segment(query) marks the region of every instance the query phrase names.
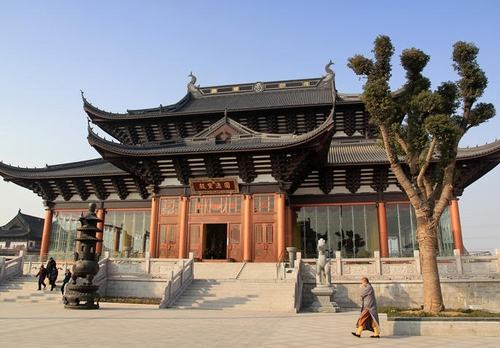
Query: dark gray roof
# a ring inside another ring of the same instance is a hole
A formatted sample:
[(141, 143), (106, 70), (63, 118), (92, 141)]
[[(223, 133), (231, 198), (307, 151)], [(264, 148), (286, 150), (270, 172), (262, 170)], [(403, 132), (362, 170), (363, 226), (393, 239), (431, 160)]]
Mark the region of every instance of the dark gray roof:
[(12, 238), (15, 239), (24, 238), (41, 239), (42, 234), (43, 230), (44, 219), (30, 215), (22, 213), (19, 211), (17, 215), (6, 224), (0, 227), (0, 239), (8, 239)]
[[(89, 127), (88, 142), (102, 154), (111, 153), (121, 156), (141, 157), (144, 156), (164, 156), (185, 155), (197, 153), (210, 153), (269, 150), (289, 148), (304, 145), (312, 139), (327, 133), (333, 130), (333, 108), (332, 112), (322, 125), (309, 132), (298, 135), (290, 134), (271, 134), (261, 133), (249, 130), (250, 133), (240, 134), (232, 137), (230, 142), (224, 143), (217, 143), (215, 137), (211, 137), (205, 138), (200, 136), (203, 132), (192, 138), (185, 138), (162, 142), (155, 144), (151, 143), (138, 145), (128, 145), (105, 140), (99, 136)], [(247, 128), (239, 124), (235, 120), (230, 120), (229, 123), (240, 129), (245, 129)], [(223, 123), (219, 120), (216, 125), (221, 126)]]
[(16, 178), (27, 178), (25, 179), (38, 178), (42, 179), (45, 178), (49, 179), (56, 178), (79, 177), (107, 176), (122, 175), (128, 175), (128, 173), (116, 167), (112, 164), (100, 158), (96, 159), (75, 162), (55, 165), (48, 165), (43, 168), (23, 168), (10, 166), (0, 162), (0, 174), (5, 178), (13, 177)]
[[(379, 142), (373, 141), (363, 141), (355, 143), (350, 143), (332, 142), (328, 156), (328, 164), (349, 165), (385, 164), (389, 163), (383, 146)], [(487, 156), (493, 154), (498, 154), (500, 151), (500, 139), (492, 143), (474, 147), (466, 148), (459, 148), (457, 156), (457, 160), (464, 160)]]
[[(113, 113), (102, 110), (94, 106), (84, 97), (84, 109), (93, 120), (100, 119), (119, 120), (151, 118), (180, 115), (187, 115), (207, 113), (221, 113), (226, 109), (230, 111), (252, 110), (282, 108), (329, 105), (333, 104), (332, 84), (331, 80), (323, 78), (249, 83), (237, 85), (206, 87), (191, 87), (185, 97), (175, 104), (153, 108), (133, 110), (127, 110), (127, 113)], [(359, 94), (347, 94), (337, 93), (337, 103), (343, 103), (360, 102)], [(262, 85), (262, 90), (255, 88), (258, 84)]]

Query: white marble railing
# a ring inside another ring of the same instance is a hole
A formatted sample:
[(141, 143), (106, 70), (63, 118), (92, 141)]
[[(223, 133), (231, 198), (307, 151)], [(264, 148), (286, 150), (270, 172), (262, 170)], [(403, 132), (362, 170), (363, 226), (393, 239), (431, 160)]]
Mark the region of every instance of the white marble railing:
[[(347, 279), (355, 279), (364, 276), (381, 279), (396, 280), (413, 279), (417, 279), (421, 278), (420, 256), (418, 251), (414, 251), (414, 257), (396, 258), (380, 258), (379, 254), (376, 250), (374, 258), (342, 258), (339, 251), (336, 253), (336, 257), (331, 260), (331, 264), (332, 276)], [(448, 257), (438, 257), (438, 265), (439, 273), (441, 278), (500, 278), (500, 249), (497, 249), (495, 256), (461, 256), (459, 250), (454, 250), (454, 256)], [(306, 276), (309, 281), (313, 276), (313, 267), (305, 267), (302, 273), (306, 272)], [(304, 264), (312, 266), (317, 261), (313, 259), (303, 259)]]
[(163, 296), (159, 308), (167, 308), (173, 304), (186, 288), (190, 285), (193, 280), (194, 276), (194, 262), (193, 253), (190, 253), (189, 257), (190, 257), (187, 261), (183, 260), (180, 260), (182, 263), (179, 268), (176, 272), (171, 271), (171, 278), (167, 282)]
[(4, 257), (0, 257), (0, 284), (1, 284), (10, 279), (14, 278), (23, 274), (23, 264), (24, 260), (23, 256), (23, 252), (21, 249), (19, 256), (13, 258), (8, 260)]

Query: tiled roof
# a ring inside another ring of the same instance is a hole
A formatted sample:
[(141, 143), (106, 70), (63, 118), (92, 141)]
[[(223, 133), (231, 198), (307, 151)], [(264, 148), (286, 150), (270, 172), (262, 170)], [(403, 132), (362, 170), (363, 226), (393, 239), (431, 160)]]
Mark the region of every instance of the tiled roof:
[[(7, 178), (32, 179), (51, 179), (69, 177), (75, 177), (115, 175), (128, 175), (128, 173), (120, 169), (103, 159), (94, 159), (85, 161), (48, 166), (44, 168), (21, 168), (9, 166), (0, 162), (0, 175)], [(348, 143), (332, 142), (328, 156), (328, 163), (332, 165), (355, 165), (388, 164), (385, 152), (382, 146), (374, 141), (362, 141), (358, 143)], [(492, 143), (474, 147), (466, 148), (460, 148), (458, 154), (458, 160), (465, 160), (479, 158), (497, 153), (500, 161), (500, 140)], [(209, 150), (219, 151), (221, 145), (226, 149), (239, 148), (235, 144), (213, 144)], [(149, 148), (138, 146), (146, 152)], [(206, 146), (200, 146), (200, 150), (202, 149), (207, 150)], [(121, 144), (110, 143), (117, 147)], [(267, 145), (261, 141), (260, 144)]]
[(44, 219), (26, 214), (22, 213), (19, 211), (17, 215), (6, 224), (0, 227), (0, 239), (15, 238), (28, 237), (36, 239), (41, 239), (43, 229)]
[[(131, 156), (135, 157), (148, 156), (163, 156), (184, 155), (198, 153), (209, 153), (270, 150), (299, 146), (324, 133), (333, 130), (333, 117), (331, 114), (321, 126), (309, 132), (298, 135), (288, 134), (269, 134), (254, 132), (251, 134), (243, 134), (233, 138), (228, 143), (217, 143), (215, 137), (207, 138), (194, 137), (164, 142), (158, 144), (136, 145), (128, 145), (117, 143), (103, 139), (99, 136), (89, 127), (88, 142), (102, 154), (107, 152), (116, 154), (122, 156)], [(231, 123), (238, 124), (233, 119)]]
[[(389, 163), (384, 149), (381, 144), (375, 141), (364, 141), (356, 143), (350, 143), (332, 142), (328, 156), (328, 164), (349, 165), (378, 164), (384, 164)], [(500, 152), (500, 139), (492, 143), (469, 148), (459, 148), (457, 156), (457, 160), (464, 160), (477, 158)]]
[(112, 176), (117, 175), (128, 175), (128, 173), (116, 167), (112, 164), (100, 158), (99, 159), (95, 159), (69, 163), (54, 165), (48, 165), (43, 168), (22, 168), (10, 166), (0, 162), (0, 174), (6, 178), (10, 177), (21, 178), (45, 178), (49, 179), (53, 178), (70, 177), (81, 177), (104, 176), (108, 175)]
[[(289, 107), (299, 107), (315, 105), (333, 105), (332, 81), (322, 78), (314, 79), (264, 82), (260, 83), (209, 87), (196, 87), (177, 103), (170, 105), (147, 109), (129, 110), (125, 113), (113, 113), (102, 110), (94, 106), (83, 96), (84, 109), (92, 119), (99, 118), (120, 120), (196, 114), (205, 113), (221, 113), (226, 109), (230, 111), (267, 109)], [(360, 102), (359, 94), (347, 94), (337, 93), (337, 103)], [(258, 84), (262, 85), (262, 90), (255, 88)]]

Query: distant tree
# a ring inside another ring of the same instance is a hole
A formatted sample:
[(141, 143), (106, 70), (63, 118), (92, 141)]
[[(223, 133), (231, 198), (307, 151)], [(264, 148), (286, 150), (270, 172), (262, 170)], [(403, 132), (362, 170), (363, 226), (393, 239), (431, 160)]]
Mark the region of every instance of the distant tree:
[(422, 71), (429, 61), (430, 57), (419, 49), (411, 48), (401, 51), (400, 62), (406, 73), (406, 82), (402, 89), (392, 92), (389, 86), (389, 80), (391, 76), (391, 58), (395, 52), (389, 36), (378, 36), (375, 40), (373, 49), (374, 59), (369, 59), (361, 55), (355, 55), (348, 60), (348, 66), (358, 75), (366, 78), (362, 96), (365, 106), (371, 117), (371, 122), (377, 126), (391, 169), (415, 210), (417, 223), (416, 234), (421, 256), (424, 298), (424, 310), (430, 312), (438, 312), (444, 309), (437, 264), (438, 242), (437, 231), (441, 215), (449, 204), (453, 194), (457, 151), (460, 140), (469, 129), (479, 125), (495, 115), (494, 105), (487, 103), (475, 103), (483, 94), (487, 84), (487, 77), (476, 61), (479, 50), (474, 44), (460, 41), (453, 45), (453, 67), (460, 78), (455, 82), (443, 82), (434, 92), (430, 88), (430, 81), (422, 75)]

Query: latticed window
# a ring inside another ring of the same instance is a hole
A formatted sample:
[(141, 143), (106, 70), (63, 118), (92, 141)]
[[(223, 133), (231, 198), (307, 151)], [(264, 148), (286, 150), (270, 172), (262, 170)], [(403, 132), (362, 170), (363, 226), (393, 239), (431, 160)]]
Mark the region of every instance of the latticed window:
[(161, 244), (165, 244), (169, 243), (174, 244), (176, 243), (176, 237), (177, 225), (175, 224), (167, 224), (165, 225), (160, 225), (160, 242)]
[(175, 197), (176, 198), (161, 198), (160, 201), (160, 215), (165, 216), (173, 216), (178, 215), (179, 207), (179, 199)]
[(274, 212), (274, 195), (255, 195), (253, 200), (254, 204), (254, 212), (259, 213), (270, 213)]
[(190, 213), (193, 214), (209, 215), (218, 214), (239, 214), (241, 211), (241, 196), (204, 196), (200, 197), (191, 197), (190, 204)]
[(233, 244), (239, 244), (240, 242), (240, 225), (238, 224), (231, 224), (230, 229), (230, 243)]
[(271, 244), (273, 243), (273, 224), (256, 224), (254, 225), (255, 237), (255, 242), (258, 244), (264, 243)]
[(194, 224), (190, 226), (190, 232), (189, 237), (190, 241), (190, 245), (195, 245), (200, 243), (201, 227), (201, 226), (197, 224)]

